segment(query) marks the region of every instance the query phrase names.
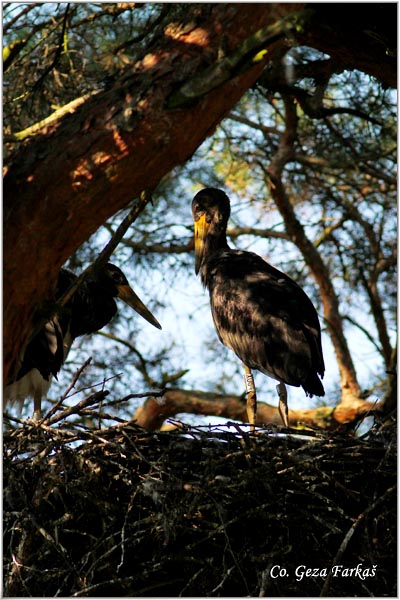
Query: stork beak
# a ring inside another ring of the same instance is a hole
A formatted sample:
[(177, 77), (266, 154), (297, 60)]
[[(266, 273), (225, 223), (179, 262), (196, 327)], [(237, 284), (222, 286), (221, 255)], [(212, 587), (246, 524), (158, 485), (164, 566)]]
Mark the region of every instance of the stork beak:
[(118, 297), (145, 319), (154, 326), (159, 329), (162, 329), (161, 325), (132, 289), (129, 285), (117, 285)]
[(200, 268), (204, 253), (205, 245), (205, 241), (210, 224), (206, 220), (206, 215), (204, 214), (199, 217), (199, 219), (194, 222), (194, 230), (195, 238), (194, 242), (195, 250), (195, 272), (197, 276)]

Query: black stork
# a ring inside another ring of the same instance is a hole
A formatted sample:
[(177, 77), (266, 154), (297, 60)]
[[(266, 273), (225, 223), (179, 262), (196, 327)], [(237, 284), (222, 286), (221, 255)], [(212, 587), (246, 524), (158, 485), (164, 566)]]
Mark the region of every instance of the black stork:
[(288, 426), (288, 413), (286, 384), (297, 387), (302, 386), (307, 396), (323, 396), (325, 392), (321, 380), (325, 370), (321, 341), (321, 330), (317, 313), (310, 299), (298, 284), (288, 276), (272, 266), (255, 253), (229, 248), (226, 237), (227, 222), (230, 216), (230, 199), (221, 189), (205, 188), (196, 194), (192, 203), (195, 238), (195, 272), (200, 274), (203, 285), (209, 290), (212, 316), (220, 341), (235, 352), (244, 364), (247, 396), (247, 415), (253, 431), (256, 417), (256, 393), (251, 369), (256, 369), (278, 381), (279, 409), (283, 422)]
[[(161, 325), (131, 288), (125, 276), (117, 266), (107, 263), (82, 282), (72, 297), (61, 310), (59, 316), (53, 316), (31, 340), (26, 347), (20, 368), (14, 381), (9, 382), (4, 391), (5, 404), (19, 403), (21, 411), (25, 398), (34, 397), (34, 418), (38, 420), (41, 416), (41, 398), (46, 396), (53, 376), (57, 379), (57, 375), (63, 365), (73, 341), (80, 336), (98, 331), (111, 321), (117, 312), (116, 297), (122, 300), (155, 327), (161, 329)], [(66, 269), (61, 269), (57, 282), (56, 297), (60, 298), (76, 280), (78, 276)]]

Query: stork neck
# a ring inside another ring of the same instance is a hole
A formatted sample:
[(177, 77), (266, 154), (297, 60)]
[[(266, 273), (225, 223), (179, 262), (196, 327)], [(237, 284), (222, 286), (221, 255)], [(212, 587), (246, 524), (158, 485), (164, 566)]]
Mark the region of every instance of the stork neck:
[(115, 300), (107, 289), (92, 280), (83, 283), (82, 287), (77, 292), (74, 297), (72, 307), (72, 314), (71, 333), (73, 338), (98, 331), (106, 325), (117, 312), (117, 308)]
[(229, 246), (227, 242), (226, 235), (225, 231), (220, 231), (216, 233), (210, 231), (205, 239), (204, 256), (203, 261), (207, 261), (213, 254), (220, 251), (229, 249)]
[(204, 286), (208, 287), (209, 273), (212, 268), (213, 259), (217, 258), (219, 254), (231, 248), (228, 245), (225, 232), (219, 232), (218, 235), (212, 234), (209, 233), (206, 238), (203, 252), (203, 256), (200, 271), (201, 279)]

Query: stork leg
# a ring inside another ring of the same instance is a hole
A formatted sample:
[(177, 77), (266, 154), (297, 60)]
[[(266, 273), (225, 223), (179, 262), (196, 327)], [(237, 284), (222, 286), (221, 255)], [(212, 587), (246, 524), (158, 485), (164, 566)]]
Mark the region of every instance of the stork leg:
[(276, 387), (278, 394), (279, 398), (279, 402), (278, 409), (283, 422), (286, 427), (289, 427), (288, 411), (287, 396), (287, 392), (286, 387), (284, 383), (280, 382)]
[(244, 376), (247, 395), (247, 412), (248, 420), (251, 426), (251, 432), (252, 430), (254, 433), (255, 427), (257, 404), (256, 390), (255, 388), (254, 379), (251, 370), (248, 366), (244, 364), (245, 376)]
[(34, 398), (34, 413), (33, 418), (35, 421), (39, 421), (42, 418), (41, 403), (42, 396), (41, 391), (39, 393), (35, 393)]

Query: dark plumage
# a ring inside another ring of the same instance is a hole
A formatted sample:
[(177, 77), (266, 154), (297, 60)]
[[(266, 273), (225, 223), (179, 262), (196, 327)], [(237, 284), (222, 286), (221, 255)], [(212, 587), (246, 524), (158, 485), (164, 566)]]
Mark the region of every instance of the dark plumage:
[(230, 200), (223, 191), (213, 188), (207, 188), (200, 191), (193, 199), (192, 208), (195, 230), (196, 273), (200, 272), (202, 283), (209, 290), (212, 314), (217, 333), (222, 343), (231, 348), (249, 369), (256, 369), (284, 384), (303, 387), (307, 395), (324, 396), (324, 389), (319, 376), (323, 377), (325, 368), (322, 351), (320, 326), (316, 310), (307, 295), (291, 278), (270, 265), (255, 253), (228, 248), (226, 237), (226, 228), (230, 213)]
[[(98, 331), (111, 321), (117, 311), (116, 298), (120, 298), (155, 327), (162, 329), (159, 323), (131, 288), (125, 276), (120, 269), (111, 263), (105, 265), (82, 282), (72, 297), (61, 310), (59, 316), (53, 316), (33, 338), (26, 347), (20, 368), (14, 381), (5, 386), (5, 401), (9, 403), (19, 402), (21, 408), (26, 397), (34, 397), (35, 417), (40, 416), (41, 399), (47, 392), (50, 385), (52, 376), (56, 377), (66, 358), (72, 343), (77, 337)], [(60, 298), (76, 280), (78, 276), (66, 269), (61, 269), (57, 284), (56, 297)]]

